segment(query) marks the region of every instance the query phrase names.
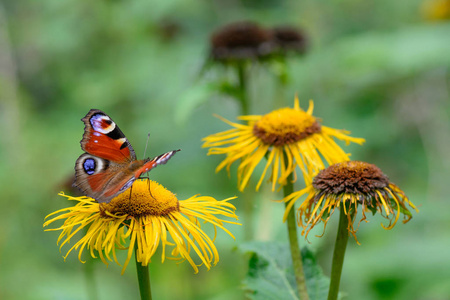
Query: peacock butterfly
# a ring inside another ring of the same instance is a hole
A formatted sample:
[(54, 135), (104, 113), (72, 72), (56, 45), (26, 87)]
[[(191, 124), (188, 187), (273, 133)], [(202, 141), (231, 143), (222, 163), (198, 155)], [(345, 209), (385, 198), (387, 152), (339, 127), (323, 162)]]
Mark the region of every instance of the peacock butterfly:
[(105, 113), (100, 110), (95, 109), (91, 109), (82, 120), (85, 125), (83, 137), (80, 142), (82, 150), (86, 152), (77, 159), (75, 166), (75, 179), (73, 185), (82, 191), (83, 193), (99, 202), (110, 202), (114, 197), (128, 189), (141, 174), (148, 172), (152, 169), (161, 164), (165, 164), (174, 154), (181, 150), (173, 150), (153, 158), (149, 158), (142, 160), (137, 160), (135, 152), (128, 140), (123, 133), (111, 118)]

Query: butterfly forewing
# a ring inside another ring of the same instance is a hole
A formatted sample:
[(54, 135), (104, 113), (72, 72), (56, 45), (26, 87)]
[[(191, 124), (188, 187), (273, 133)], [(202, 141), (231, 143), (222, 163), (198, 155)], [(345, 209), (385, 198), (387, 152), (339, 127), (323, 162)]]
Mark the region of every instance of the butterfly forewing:
[(121, 162), (128, 162), (136, 159), (135, 152), (128, 140), (120, 129), (110, 117), (100, 110), (91, 109), (88, 113), (82, 120), (85, 124), (85, 130), (81, 144), (82, 149), (88, 153), (102, 158), (120, 163)]

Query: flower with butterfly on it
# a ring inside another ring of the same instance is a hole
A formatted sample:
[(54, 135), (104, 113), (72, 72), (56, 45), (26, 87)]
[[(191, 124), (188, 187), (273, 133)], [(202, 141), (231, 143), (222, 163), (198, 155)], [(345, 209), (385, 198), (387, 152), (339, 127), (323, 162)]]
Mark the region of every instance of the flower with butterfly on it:
[[(120, 265), (116, 255), (116, 250), (127, 250), (127, 256), (122, 269), (123, 274), (134, 252), (138, 263), (147, 266), (158, 247), (162, 247), (161, 256), (162, 263), (165, 259), (182, 260), (187, 260), (197, 274), (199, 265), (205, 265), (208, 270), (219, 261), (219, 255), (214, 242), (201, 228), (200, 221), (211, 224), (216, 229), (218, 227), (234, 238), (231, 232), (224, 227), (225, 223), (241, 225), (239, 223), (221, 218), (239, 219), (235, 213), (235, 207), (228, 202), (236, 197), (219, 201), (211, 197), (197, 195), (185, 200), (178, 200), (174, 194), (158, 183), (147, 179), (139, 179), (134, 182), (132, 188), (120, 194), (107, 203), (99, 203), (89, 197), (72, 197), (59, 193), (70, 201), (77, 201), (76, 205), (53, 212), (46, 217), (45, 227), (59, 220), (64, 220), (64, 224), (56, 228), (45, 230), (50, 231), (61, 230), (57, 244), (61, 243), (60, 248), (74, 240), (76, 234), (86, 228), (86, 232), (67, 252), (64, 259), (74, 250), (80, 251), (78, 257), (80, 261), (83, 252), (86, 248), (94, 259), (98, 255), (105, 264), (113, 260)], [(197, 255), (201, 263), (197, 264), (192, 256), (192, 250)], [(166, 254), (167, 248), (171, 249), (170, 255)]]
[(348, 144), (351, 142), (361, 144), (366, 140), (362, 138), (355, 138), (348, 136), (348, 131), (335, 129), (321, 125), (317, 118), (313, 116), (313, 101), (311, 100), (307, 111), (301, 110), (297, 96), (293, 108), (283, 108), (275, 110), (265, 115), (251, 115), (237, 117), (247, 123), (245, 124), (236, 123), (220, 118), (225, 122), (235, 128), (211, 135), (203, 139), (205, 148), (210, 148), (207, 155), (225, 154), (226, 158), (217, 166), (216, 173), (226, 167), (228, 173), (233, 163), (240, 160), (237, 172), (238, 176), (238, 188), (242, 192), (248, 184), (251, 176), (257, 166), (263, 158), (268, 158), (255, 190), (258, 190), (268, 170), (271, 169), (270, 181), (274, 191), (277, 184), (285, 186), (288, 178), (291, 174), (296, 175), (296, 167), (300, 168), (305, 178), (310, 177), (324, 167), (322, 156), (328, 164), (349, 160), (349, 154), (345, 153), (335, 142), (335, 138), (344, 141)]
[[(353, 236), (358, 244), (356, 233), (361, 222), (366, 220), (366, 212), (378, 213), (390, 222), (387, 226), (380, 224), (383, 228), (388, 230), (394, 227), (402, 213), (404, 217), (403, 223), (407, 222), (413, 217), (406, 205), (418, 212), (418, 210), (401, 189), (390, 181), (386, 175), (375, 165), (359, 161), (347, 161), (332, 165), (318, 173), (307, 187), (291, 194), (283, 199), (288, 203), (285, 211), (284, 220), (295, 203), (301, 196), (308, 195), (297, 210), (299, 226), (303, 227), (302, 235), (308, 236), (311, 229), (322, 221), (324, 225), (324, 232), (329, 219), (337, 208), (345, 213), (348, 222), (347, 229)], [(354, 223), (358, 210), (361, 206), (361, 217), (355, 229)]]

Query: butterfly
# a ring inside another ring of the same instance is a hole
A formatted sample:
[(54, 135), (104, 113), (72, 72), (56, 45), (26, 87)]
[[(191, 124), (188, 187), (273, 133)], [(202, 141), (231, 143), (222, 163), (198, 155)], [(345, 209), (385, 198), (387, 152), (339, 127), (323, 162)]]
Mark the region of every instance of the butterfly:
[(137, 178), (159, 165), (164, 164), (179, 150), (173, 150), (150, 159), (137, 160), (135, 152), (128, 140), (123, 133), (111, 118), (105, 113), (100, 110), (95, 109), (91, 109), (82, 120), (85, 125), (83, 137), (80, 142), (82, 150), (86, 152), (79, 157), (76, 161), (75, 168), (75, 179), (73, 185), (82, 191), (83, 193), (99, 202), (109, 202), (115, 197), (129, 188)]

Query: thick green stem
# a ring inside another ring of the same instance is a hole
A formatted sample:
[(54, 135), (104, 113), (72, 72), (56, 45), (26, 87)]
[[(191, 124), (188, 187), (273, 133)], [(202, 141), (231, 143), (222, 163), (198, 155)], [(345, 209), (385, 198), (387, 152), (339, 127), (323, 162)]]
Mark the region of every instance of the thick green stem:
[[(297, 227), (294, 208), (292, 207), (289, 212), (287, 218), (287, 224), (289, 239), (291, 255), (293, 263), (294, 270), (298, 293), (301, 300), (309, 300), (309, 297), (307, 291), (305, 278), (303, 270), (303, 266), (301, 254), (298, 243)], [(292, 173), (287, 179), (287, 183), (283, 188), (285, 198), (293, 192)], [(285, 201), (285, 205), (287, 208), (288, 203)]]
[(241, 106), (241, 115), (248, 115), (249, 113), (249, 107), (247, 91), (247, 80), (246, 67), (245, 62), (239, 62), (237, 65), (238, 76), (239, 84), (239, 98)]
[(139, 287), (141, 298), (141, 300), (150, 300), (152, 299), (151, 292), (150, 280), (148, 264), (147, 266), (143, 266), (140, 262), (137, 261), (137, 256), (135, 252), (135, 254), (136, 266), (138, 279)]
[(343, 265), (344, 258), (349, 235), (348, 230), (348, 220), (343, 208), (341, 206), (340, 212), (340, 216), (335, 246), (333, 256), (331, 274), (331, 279), (329, 291), (328, 296), (328, 300), (333, 300), (337, 299), (339, 291), (340, 281)]

